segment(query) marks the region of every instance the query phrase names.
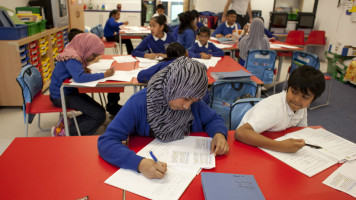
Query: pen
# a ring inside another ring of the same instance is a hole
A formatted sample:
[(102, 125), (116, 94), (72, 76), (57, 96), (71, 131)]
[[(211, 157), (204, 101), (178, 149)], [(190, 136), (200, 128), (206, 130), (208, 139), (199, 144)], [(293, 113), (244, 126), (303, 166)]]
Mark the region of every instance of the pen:
[(153, 52), (151, 48), (149, 43), (148, 46), (148, 47), (150, 51), (150, 53), (154, 53)]
[(155, 156), (152, 151), (149, 151), (150, 154), (153, 160), (159, 164), (162, 165)]
[(305, 145), (310, 147), (313, 148), (318, 149), (322, 149), (322, 147), (318, 146), (305, 143)]

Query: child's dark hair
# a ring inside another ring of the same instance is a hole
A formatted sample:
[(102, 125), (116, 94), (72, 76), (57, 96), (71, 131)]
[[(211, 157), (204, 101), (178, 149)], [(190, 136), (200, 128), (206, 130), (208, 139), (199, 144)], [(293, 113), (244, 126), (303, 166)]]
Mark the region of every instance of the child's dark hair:
[(84, 33), (85, 32), (79, 29), (74, 28), (70, 29), (70, 30), (68, 34), (68, 37), (69, 43), (74, 37), (75, 36), (80, 33)]
[(308, 90), (314, 94), (314, 98), (313, 101), (317, 98), (321, 96), (321, 95), (325, 89), (325, 80), (324, 76), (321, 72), (321, 71), (307, 65), (304, 65), (299, 67), (292, 72), (288, 81), (288, 88), (290, 87), (294, 89), (298, 90), (304, 94), (309, 95)]
[(112, 10), (109, 14), (109, 19), (118, 12), (120, 12), (116, 9)]
[(162, 4), (158, 4), (156, 8), (156, 10), (159, 9), (165, 10), (165, 8)]
[(192, 24), (192, 21), (196, 20), (195, 19), (195, 15), (190, 11), (188, 11), (184, 13), (179, 15), (179, 19), (180, 23), (178, 30), (178, 33), (181, 34), (183, 33), (185, 29), (189, 28), (193, 30), (194, 28)]
[(210, 37), (211, 32), (209, 28), (207, 27), (201, 27), (198, 31), (198, 35), (200, 35), (200, 33), (207, 33)]
[(167, 24), (166, 23), (167, 20), (165, 16), (163, 15), (158, 15), (160, 16), (153, 17), (152, 20), (153, 20), (160, 25), (164, 25), (163, 31), (167, 33), (169, 30), (169, 28)]
[(179, 43), (175, 42), (171, 42), (168, 46), (166, 50), (167, 58), (163, 59), (166, 60), (171, 60), (185, 55), (186, 51), (186, 50), (183, 45), (182, 45)]
[(236, 11), (234, 10), (228, 10), (226, 16), (228, 16), (232, 14), (237, 15)]
[(199, 13), (197, 10), (192, 10), (191, 12), (196, 16), (194, 17), (199, 19), (200, 14)]

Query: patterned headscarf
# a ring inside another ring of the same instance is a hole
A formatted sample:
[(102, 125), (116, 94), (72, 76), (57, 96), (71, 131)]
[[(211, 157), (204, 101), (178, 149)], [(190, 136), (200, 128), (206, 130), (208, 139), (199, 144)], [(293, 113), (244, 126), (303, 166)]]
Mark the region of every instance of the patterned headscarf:
[(194, 119), (190, 108), (186, 110), (172, 110), (169, 106), (169, 102), (176, 99), (185, 98), (195, 98), (202, 99), (206, 93), (208, 84), (207, 71), (206, 67), (202, 64), (196, 61), (186, 57), (178, 58), (165, 68), (154, 75), (150, 80), (147, 87), (147, 120), (156, 137), (164, 141), (172, 141), (182, 139), (186, 135), (190, 133), (190, 127), (193, 120)]
[(73, 39), (65, 48), (63, 52), (59, 54), (56, 58), (57, 61), (62, 61), (70, 59), (75, 59), (81, 62), (85, 68), (87, 66), (86, 59), (93, 54), (99, 55), (103, 55), (105, 50), (104, 44), (103, 43), (101, 39), (97, 36), (91, 33), (81, 33), (77, 35), (73, 38)]
[(267, 36), (265, 36), (264, 31), (264, 26), (263, 21), (259, 18), (254, 18), (250, 26), (250, 31), (248, 35), (242, 38), (238, 45), (238, 47), (240, 50), (240, 55), (239, 55), (242, 59), (246, 60), (248, 54), (248, 50), (253, 49), (269, 49), (270, 47), (269, 42)]

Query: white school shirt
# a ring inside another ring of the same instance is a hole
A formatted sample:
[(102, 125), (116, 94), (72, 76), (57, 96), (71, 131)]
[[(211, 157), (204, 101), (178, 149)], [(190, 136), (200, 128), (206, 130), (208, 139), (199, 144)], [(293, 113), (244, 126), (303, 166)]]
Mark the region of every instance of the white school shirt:
[(293, 127), (297, 126), (302, 127), (307, 126), (307, 108), (300, 109), (294, 113), (287, 103), (286, 100), (286, 91), (273, 95), (259, 102), (246, 113), (240, 123), (239, 127), (248, 122), (257, 133), (261, 133), (265, 131), (280, 131), (285, 130), (290, 127)]
[(237, 13), (238, 14), (243, 16), (246, 15), (248, 6), (248, 2), (249, 4), (250, 0), (232, 0), (231, 7), (231, 9), (236, 11)]

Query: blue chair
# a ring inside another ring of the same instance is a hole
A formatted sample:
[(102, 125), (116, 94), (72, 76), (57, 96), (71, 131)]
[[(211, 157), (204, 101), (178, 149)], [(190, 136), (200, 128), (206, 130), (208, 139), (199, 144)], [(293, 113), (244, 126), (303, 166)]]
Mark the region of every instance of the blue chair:
[(319, 58), (317, 55), (303, 51), (294, 51), (293, 54), (292, 58), (292, 62), (287, 74), (286, 80), (283, 86), (283, 89), (285, 89), (285, 86), (288, 80), (289, 75), (297, 68), (300, 66), (304, 65), (308, 65), (314, 67), (314, 68), (319, 70), (320, 68), (320, 63)]
[(230, 113), (230, 117), (229, 130), (234, 130), (237, 128), (245, 114), (248, 110), (249, 110), (256, 104), (263, 99), (261, 98), (246, 98), (242, 99), (239, 99), (232, 104), (231, 106)]
[(210, 107), (223, 117), (226, 127), (229, 128), (230, 107), (238, 98), (245, 97), (255, 97), (257, 89), (257, 85), (255, 82), (247, 80), (221, 80), (214, 82), (210, 90)]
[(277, 55), (276, 51), (270, 50), (263, 50), (259, 49), (257, 50), (250, 50), (249, 49), (247, 58), (245, 64), (246, 69), (249, 71), (266, 84), (273, 83), (274, 89), (273, 94), (275, 93), (275, 89), (276, 83), (274, 77), (276, 71), (275, 70), (275, 63)]

